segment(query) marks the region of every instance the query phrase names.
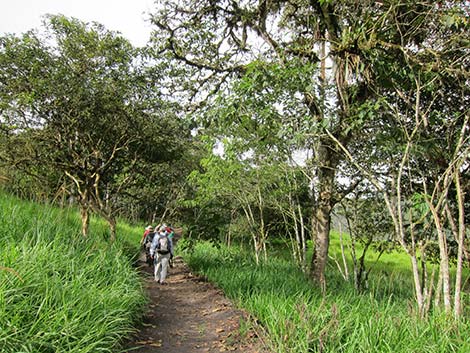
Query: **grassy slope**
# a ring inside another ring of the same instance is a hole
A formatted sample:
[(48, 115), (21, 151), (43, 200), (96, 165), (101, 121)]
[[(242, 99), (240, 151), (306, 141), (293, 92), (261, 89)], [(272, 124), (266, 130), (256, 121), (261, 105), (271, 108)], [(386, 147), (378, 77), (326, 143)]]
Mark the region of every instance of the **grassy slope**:
[(139, 278), (132, 266), (131, 253), (136, 251), (123, 238), (132, 238), (133, 244), (138, 244), (140, 230), (122, 224), (118, 225), (118, 238), (122, 240), (111, 246), (106, 240), (106, 225), (96, 219), (92, 219), (90, 239), (85, 240), (79, 235), (80, 223), (76, 212), (72, 210), (60, 210), (48, 206), (26, 202), (0, 194), (0, 311), (0, 352), (111, 352), (117, 348), (121, 339), (130, 332), (145, 303)]
[[(293, 352), (384, 352), (397, 353), (470, 352), (470, 338), (467, 334), (469, 327), (467, 320), (457, 323), (446, 319), (440, 313), (435, 313), (425, 320), (419, 320), (413, 315), (414, 305), (408, 258), (400, 253), (386, 254), (371, 274), (370, 287), (366, 293), (357, 294), (350, 283), (345, 282), (336, 270), (336, 266), (330, 261), (328, 280), (329, 286), (325, 297), (288, 261), (273, 257), (267, 263), (257, 267), (251, 258), (235, 249), (219, 248), (205, 243), (197, 245), (194, 252), (184, 254), (191, 267), (217, 283), (232, 298), (254, 315), (265, 329), (272, 351), (278, 353)], [(339, 255), (338, 243), (333, 234), (332, 254)], [(370, 258), (375, 262), (375, 255)]]
[[(79, 234), (80, 224), (75, 211), (60, 210), (0, 195), (0, 340), (0, 352), (111, 352), (116, 350), (120, 340), (131, 330), (145, 303), (137, 274), (132, 268), (130, 257), (139, 241), (141, 230), (121, 223), (118, 228), (118, 243), (111, 246), (106, 240), (107, 226), (94, 218), (90, 239), (84, 241)], [(413, 298), (408, 258), (399, 252), (384, 255), (372, 272), (369, 292), (359, 295), (337, 274), (335, 264), (330, 260), (328, 294), (324, 296), (288, 261), (277, 258), (257, 267), (249, 256), (233, 249), (216, 248), (207, 243), (198, 245), (193, 253), (185, 255), (190, 265), (220, 285), (230, 297), (255, 315), (266, 331), (272, 350), (277, 353), (292, 352), (469, 352), (468, 322), (454, 323), (437, 314), (424, 321), (417, 320), (412, 314)], [(339, 260), (340, 255), (337, 237), (333, 235), (330, 253)], [(371, 264), (376, 259), (373, 254), (368, 260)]]

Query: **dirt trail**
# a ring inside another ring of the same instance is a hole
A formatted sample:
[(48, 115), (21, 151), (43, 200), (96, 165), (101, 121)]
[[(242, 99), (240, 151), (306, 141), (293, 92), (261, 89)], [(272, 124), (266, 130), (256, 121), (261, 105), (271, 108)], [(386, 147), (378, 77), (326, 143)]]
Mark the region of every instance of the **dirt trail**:
[(132, 341), (127, 344), (123, 352), (150, 353), (193, 353), (234, 352), (257, 353), (268, 353), (263, 347), (261, 339), (252, 331), (245, 332), (242, 337), (240, 330), (240, 322), (245, 315), (242, 311), (236, 309), (228, 299), (224, 297), (223, 292), (204, 280), (193, 275), (181, 258), (174, 258), (174, 267), (169, 269), (166, 285), (160, 285), (153, 280), (153, 268), (145, 264), (142, 257), (141, 267), (150, 301), (149, 309), (137, 333)]

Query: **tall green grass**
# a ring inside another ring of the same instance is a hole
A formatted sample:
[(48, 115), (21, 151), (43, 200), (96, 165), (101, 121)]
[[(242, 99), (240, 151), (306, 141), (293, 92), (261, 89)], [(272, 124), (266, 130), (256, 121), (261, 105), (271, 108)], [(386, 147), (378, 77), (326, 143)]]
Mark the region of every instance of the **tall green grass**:
[(106, 226), (97, 219), (93, 219), (92, 233), (87, 240), (80, 235), (80, 222), (76, 212), (72, 210), (60, 210), (44, 205), (26, 202), (0, 194), (0, 325), (0, 353), (35, 352), (114, 352), (123, 339), (132, 331), (136, 320), (141, 314), (145, 301), (140, 280), (129, 256), (132, 247), (124, 239), (132, 236), (136, 245), (137, 231), (120, 225), (118, 236), (121, 240), (111, 245), (106, 240)]
[(350, 284), (333, 275), (328, 276), (329, 289), (325, 296), (289, 261), (273, 257), (267, 262), (257, 267), (250, 256), (232, 248), (216, 247), (208, 243), (202, 243), (184, 255), (190, 266), (219, 285), (227, 295), (255, 316), (266, 332), (270, 350), (277, 353), (327, 352), (344, 353), (372, 352), (419, 353), (470, 352), (469, 322), (464, 321), (457, 323), (437, 314), (425, 320), (418, 319), (413, 313), (413, 293), (411, 285), (400, 272), (397, 276), (392, 273), (371, 278), (371, 286), (368, 292), (361, 294), (356, 293)]

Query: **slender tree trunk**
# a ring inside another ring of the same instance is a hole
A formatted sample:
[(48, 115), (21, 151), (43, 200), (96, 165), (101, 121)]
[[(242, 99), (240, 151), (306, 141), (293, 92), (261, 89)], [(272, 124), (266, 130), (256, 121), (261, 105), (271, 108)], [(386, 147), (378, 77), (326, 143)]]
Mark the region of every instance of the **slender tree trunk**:
[[(294, 198), (291, 192), (289, 192), (289, 212), (288, 214), (292, 219), (294, 223), (295, 239), (295, 243), (293, 248), (295, 257), (299, 265), (304, 273), (307, 273), (308, 270), (306, 260), (307, 249), (306, 240), (304, 218), (300, 202), (297, 196)], [(292, 190), (298, 190), (297, 179), (294, 176), (293, 180), (294, 186), (290, 185)], [(283, 212), (284, 223), (289, 227), (289, 223), (286, 219), (286, 217)], [(286, 172), (287, 181), (289, 177)]]
[(422, 316), (428, 313), (429, 309), (429, 296), (432, 295), (432, 285), (433, 285), (432, 281), (429, 281), (427, 262), (426, 251), (426, 246), (420, 242), (419, 251), (421, 255), (420, 258), (421, 266), (421, 270), (422, 280), (421, 278), (422, 287), (423, 303)]
[(341, 223), (340, 221), (339, 230), (339, 236), (341, 251), (342, 258), (344, 269), (344, 274), (347, 281), (349, 280), (349, 274), (345, 251), (344, 246), (343, 238), (342, 233), (342, 228)]
[(266, 239), (267, 237), (264, 220), (264, 200), (263, 200), (260, 188), (258, 183), (257, 192), (258, 190), (258, 208), (260, 221), (259, 226), (260, 241), (260, 245), (262, 249), (264, 257), (264, 260), (267, 261)]
[(436, 287), (436, 294), (434, 300), (434, 305), (435, 307), (439, 307), (440, 305), (442, 292), (441, 287), (442, 289), (442, 275), (439, 267), (438, 275), (438, 279)]
[(255, 253), (255, 260), (257, 265), (259, 265), (259, 251), (258, 249), (259, 247), (256, 235), (254, 232), (252, 235), (253, 242)]
[(85, 188), (85, 189), (82, 188), (83, 184), (72, 174), (65, 170), (65, 175), (73, 181), (76, 187), (77, 196), (81, 219), (82, 227), (81, 231), (83, 236), (86, 237), (88, 236), (89, 228), (89, 221), (90, 223), (89, 216), (90, 212), (89, 195), (89, 190)]
[(116, 240), (116, 228), (117, 224), (116, 220), (114, 216), (110, 216), (107, 220), (110, 230), (110, 241), (113, 242)]
[(299, 261), (297, 249), (297, 242), (293, 237), (291, 233), (290, 226), (290, 222), (289, 224), (288, 218), (282, 208), (283, 207), (279, 207), (283, 220), (286, 233), (289, 237), (292, 254), (292, 256), (298, 265)]
[(256, 263), (258, 266), (259, 262), (259, 255), (260, 247), (257, 234), (257, 230), (255, 227), (255, 223), (253, 214), (250, 206), (249, 205), (246, 207), (242, 207), (244, 211), (246, 217), (251, 229), (250, 232), (252, 236), (254, 250)]
[(352, 263), (353, 261), (353, 273), (354, 287), (358, 292), (359, 290), (359, 284), (357, 280), (358, 276), (358, 264), (355, 244), (356, 246), (356, 237), (354, 233), (353, 226), (352, 228), (350, 218), (346, 209), (347, 208), (343, 206), (345, 211), (345, 216), (351, 240), (351, 246), (350, 244)]
[(429, 204), (436, 228), (438, 236), (438, 241), (440, 253), (440, 274), (442, 282), (442, 291), (444, 307), (445, 311), (450, 314), (452, 310), (451, 295), (450, 277), (449, 262), (446, 236), (442, 224), (441, 219), (435, 208), (432, 204)]
[(455, 284), (454, 303), (454, 313), (455, 317), (459, 317), (462, 313), (461, 297), (462, 279), (463, 262), (465, 233), (465, 209), (464, 194), (461, 188), (460, 177), (458, 170), (454, 176), (455, 181), (458, 210), (458, 232), (456, 235), (456, 239), (458, 243), (457, 263)]
[[(420, 317), (424, 317), (425, 299), (423, 294), (424, 290), (423, 286), (425, 282), (423, 277), (423, 279), (420, 278), (418, 258), (416, 256), (417, 249), (416, 244), (414, 228), (412, 220), (413, 216), (412, 210), (410, 209), (408, 214), (408, 218), (410, 221), (409, 231), (411, 238), (411, 249), (409, 253), (411, 258), (412, 268), (413, 275), (415, 283), (416, 298)], [(424, 276), (426, 276), (426, 270), (424, 267), (422, 274)], [(401, 223), (403, 227), (403, 220), (400, 216)]]
[(300, 234), (301, 250), (300, 255), (302, 269), (305, 273), (307, 268), (306, 259), (307, 247), (306, 243), (305, 228), (302, 211), (299, 203), (298, 205), (298, 214), (300, 222)]
[(80, 212), (82, 228), (81, 230), (84, 237), (86, 237), (88, 236), (89, 228), (89, 221), (90, 223), (89, 216), (89, 209), (85, 206), (80, 205)]
[[(293, 251), (294, 259), (295, 257), (297, 263), (302, 267), (301, 250), (300, 246), (301, 246), (300, 234), (299, 233), (297, 218), (295, 212), (296, 211), (292, 209), (292, 206), (290, 206), (290, 212), (292, 215), (292, 219), (294, 223), (294, 225), (295, 241), (292, 240), (293, 246)], [(287, 227), (290, 225), (285, 216), (283, 214), (284, 222)], [(289, 229), (288, 230), (289, 236), (290, 234), (291, 233)]]
[(226, 244), (229, 248), (231, 246), (231, 242), (232, 226), (231, 226), (233, 222), (234, 218), (235, 211), (233, 210), (232, 209), (231, 214), (229, 228), (227, 234), (226, 240)]
[(408, 255), (409, 255), (411, 260), (413, 277), (415, 285), (415, 292), (419, 315), (422, 316), (424, 313), (424, 301), (422, 287), (419, 272), (419, 266), (418, 261), (414, 252), (409, 252)]
[(425, 307), (424, 312), (427, 313), (429, 312), (431, 306), (432, 298), (434, 290), (435, 270), (435, 266), (433, 266), (433, 271), (432, 269), (431, 277), (429, 281), (425, 287), (426, 288), (425, 297)]

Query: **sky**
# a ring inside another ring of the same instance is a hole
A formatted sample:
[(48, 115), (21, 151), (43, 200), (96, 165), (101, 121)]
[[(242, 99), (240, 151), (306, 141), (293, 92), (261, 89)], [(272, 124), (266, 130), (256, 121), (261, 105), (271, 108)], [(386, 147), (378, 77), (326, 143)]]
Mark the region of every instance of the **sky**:
[(0, 36), (9, 33), (19, 34), (34, 28), (41, 28), (42, 16), (46, 14), (62, 14), (68, 17), (74, 17), (84, 22), (90, 22), (95, 21), (104, 25), (106, 29), (121, 32), (124, 37), (131, 41), (134, 46), (144, 46), (150, 36), (151, 26), (147, 20), (149, 12), (153, 11), (153, 0), (0, 0)]

